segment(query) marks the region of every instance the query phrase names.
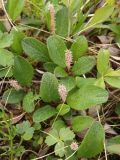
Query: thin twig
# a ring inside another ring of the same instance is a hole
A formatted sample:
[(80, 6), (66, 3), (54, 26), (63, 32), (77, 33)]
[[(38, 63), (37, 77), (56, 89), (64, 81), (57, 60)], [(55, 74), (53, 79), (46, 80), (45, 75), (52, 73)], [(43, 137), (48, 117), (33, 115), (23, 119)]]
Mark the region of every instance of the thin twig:
[[(52, 35), (51, 32), (41, 29), (39, 29), (39, 28), (27, 25), (26, 24), (18, 23), (19, 25), (30, 28), (36, 30), (46, 33)], [(74, 42), (74, 40), (69, 37), (68, 39), (68, 37), (66, 38), (59, 35), (56, 35), (59, 37), (65, 40), (70, 42)]]
[(66, 146), (64, 147), (50, 153), (40, 157), (32, 159), (33, 160), (37, 160), (42, 159), (51, 155), (58, 151), (60, 151), (64, 149), (69, 147), (70, 146)]
[(42, 71), (38, 69), (35, 70), (40, 74), (44, 74), (44, 71)]
[(86, 5), (91, 1), (89, 0), (87, 0), (81, 8), (82, 11)]
[(58, 139), (51, 134), (44, 131), (41, 131), (41, 132), (50, 136), (52, 136), (50, 137), (57, 141), (62, 141)]
[(5, 76), (2, 81), (0, 89), (0, 94), (2, 91), (2, 90), (5, 79), (9, 73), (12, 67), (9, 67), (7, 72)]
[(36, 30), (49, 34), (50, 34), (52, 33), (43, 29), (31, 26), (30, 26), (26, 24), (18, 23), (19, 25), (30, 28)]
[(76, 149), (75, 153), (74, 151), (70, 156), (65, 159), (65, 160), (69, 160), (77, 151)]
[(18, 30), (12, 22), (12, 21), (7, 12), (4, 4), (4, 0), (1, 0), (2, 6), (7, 18), (9, 22), (16, 31), (18, 31)]
[(53, 122), (52, 127), (53, 129), (54, 124), (56, 121), (59, 115), (63, 108), (64, 104), (65, 103), (63, 103), (60, 108), (60, 109), (55, 118)]
[[(107, 153), (105, 141), (104, 142), (104, 147), (105, 155), (105, 159), (108, 160), (107, 155)], [(99, 121), (101, 124), (101, 120), (99, 112), (96, 106), (96, 109)]]
[(27, 152), (31, 152), (37, 156), (39, 156), (35, 151), (31, 150), (25, 150), (22, 154), (20, 158), (20, 160), (22, 160), (23, 155)]

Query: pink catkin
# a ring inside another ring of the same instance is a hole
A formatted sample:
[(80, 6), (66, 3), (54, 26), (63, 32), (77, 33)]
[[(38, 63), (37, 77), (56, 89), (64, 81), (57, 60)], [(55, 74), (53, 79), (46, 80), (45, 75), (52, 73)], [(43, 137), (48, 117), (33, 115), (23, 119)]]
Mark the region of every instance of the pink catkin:
[(51, 22), (50, 26), (51, 24), (51, 33), (54, 34), (55, 32), (55, 9), (53, 4), (50, 4), (49, 7), (50, 14)]
[(66, 66), (68, 70), (69, 71), (71, 67), (73, 57), (72, 56), (72, 52), (71, 51), (67, 49), (65, 52), (65, 58)]
[(66, 100), (66, 98), (68, 93), (66, 87), (62, 84), (61, 83), (58, 87), (58, 92), (60, 97), (63, 102), (64, 104)]
[(78, 148), (78, 144), (76, 142), (72, 142), (70, 146), (71, 150), (76, 151)]

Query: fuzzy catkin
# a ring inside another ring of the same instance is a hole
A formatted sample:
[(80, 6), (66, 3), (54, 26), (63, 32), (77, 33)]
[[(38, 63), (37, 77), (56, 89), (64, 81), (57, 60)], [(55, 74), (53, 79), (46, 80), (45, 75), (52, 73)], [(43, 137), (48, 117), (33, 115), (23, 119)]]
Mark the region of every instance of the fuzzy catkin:
[(50, 16), (51, 22), (50, 20), (51, 29), (51, 33), (54, 34), (55, 34), (55, 9), (53, 4), (50, 4), (49, 6)]
[(64, 103), (65, 103), (67, 96), (68, 93), (66, 87), (62, 84), (61, 83), (58, 87), (58, 92), (60, 97), (63, 102)]
[(71, 67), (73, 57), (72, 56), (72, 52), (71, 51), (67, 49), (65, 52), (65, 60), (66, 66), (68, 70), (69, 71)]

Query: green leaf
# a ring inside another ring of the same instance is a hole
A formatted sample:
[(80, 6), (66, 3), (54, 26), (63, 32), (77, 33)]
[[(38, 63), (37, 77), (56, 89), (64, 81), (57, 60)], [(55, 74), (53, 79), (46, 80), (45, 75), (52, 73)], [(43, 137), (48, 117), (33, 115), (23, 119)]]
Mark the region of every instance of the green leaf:
[(84, 85), (94, 85), (94, 84), (96, 80), (95, 78), (86, 78), (80, 77), (76, 77), (76, 84), (78, 88), (80, 88)]
[(48, 54), (48, 50), (45, 44), (39, 41), (34, 38), (26, 37), (28, 38), (24, 38), (22, 42), (22, 45), (24, 52), (34, 60), (40, 61), (42, 62), (46, 62), (50, 61), (50, 59)]
[(107, 140), (107, 151), (111, 153), (118, 154), (120, 155), (120, 148), (119, 150), (120, 146), (120, 135), (116, 136), (112, 138)]
[(65, 141), (69, 141), (74, 139), (75, 135), (73, 132), (73, 131), (70, 130), (70, 128), (61, 128), (59, 134), (61, 140)]
[(114, 153), (115, 154), (119, 154), (120, 156), (120, 144), (115, 144), (111, 145), (107, 147), (107, 151), (113, 154)]
[[(77, 158), (77, 154), (75, 154), (76, 152), (72, 150), (71, 149), (70, 147), (65, 148), (66, 153), (65, 153), (65, 157), (68, 158), (69, 160), (78, 160), (78, 158)], [(71, 142), (69, 141), (69, 142), (65, 143), (66, 145), (71, 145)], [(71, 155), (72, 155), (72, 156)], [(71, 156), (71, 157), (70, 157)]]
[(26, 130), (26, 132), (22, 135), (24, 136), (22, 136), (24, 140), (28, 141), (29, 140), (33, 137), (34, 132), (34, 128), (32, 127), (30, 127), (30, 128)]
[(73, 59), (76, 61), (82, 56), (87, 54), (88, 47), (88, 43), (86, 38), (83, 36), (79, 36), (75, 41), (75, 43), (74, 41), (71, 47), (71, 50), (73, 55)]
[(105, 136), (104, 130), (102, 126), (99, 122), (94, 122), (90, 129), (89, 129), (82, 142), (78, 150), (78, 157), (82, 157), (89, 158), (94, 157), (98, 154), (101, 153), (104, 147), (103, 142), (104, 144)]
[(119, 69), (117, 70), (109, 69), (107, 73), (104, 75), (107, 77), (120, 77), (120, 70)]
[(42, 99), (44, 102), (48, 102), (55, 101), (59, 99), (58, 90), (58, 81), (55, 76), (54, 74), (47, 72), (45, 73), (44, 73), (41, 81), (40, 90), (40, 95)]
[(53, 124), (53, 128), (57, 130), (58, 131), (62, 128), (66, 127), (64, 121), (59, 119), (60, 120), (55, 121), (54, 126)]
[(59, 0), (51, 0), (49, 1), (55, 5), (58, 5), (59, 4)]
[(27, 131), (30, 127), (30, 122), (28, 121), (23, 121), (23, 122), (16, 125), (16, 130), (18, 134), (24, 134), (22, 133), (26, 132), (26, 129)]
[(110, 5), (114, 5), (115, 4), (115, 0), (106, 0), (106, 2)]
[(97, 59), (97, 68), (98, 72), (102, 75), (105, 75), (109, 68), (110, 68), (109, 63), (109, 58), (110, 56), (109, 51), (104, 49), (105, 50), (101, 49), (98, 54)]
[(52, 62), (47, 62), (43, 64), (44, 69), (48, 72), (49, 72), (53, 73), (56, 67), (56, 66), (57, 65)]
[(64, 143), (65, 142), (60, 141), (62, 142), (58, 142), (55, 146), (55, 155), (61, 157), (63, 157), (65, 155), (65, 151), (66, 153), (64, 146), (65, 148)]
[(105, 86), (104, 79), (105, 78), (101, 77), (95, 80), (97, 81), (93, 84), (95, 85), (104, 89), (105, 89)]
[(25, 1), (23, 0), (8, 0), (7, 3), (7, 11), (12, 20), (16, 20), (20, 15), (21, 11), (22, 12), (24, 5)]
[(68, 34), (68, 8), (64, 6), (56, 13), (56, 20), (55, 18), (56, 24), (56, 34), (60, 35), (61, 36), (66, 37)]
[(12, 69), (11, 67), (0, 67), (0, 78), (7, 77), (12, 77), (13, 74)]
[(70, 10), (71, 14), (75, 14), (79, 9), (80, 11), (80, 9), (83, 4), (83, 0), (74, 0), (76, 1), (72, 0), (69, 1), (65, 0), (61, 0), (61, 2), (67, 6), (69, 9), (70, 7)]
[(12, 34), (4, 33), (3, 34), (0, 30), (0, 48), (3, 48), (10, 47), (10, 46), (13, 42), (13, 35)]
[(43, 107), (36, 110), (33, 115), (33, 121), (36, 122), (42, 122), (52, 117), (53, 116), (57, 113), (55, 108), (54, 108), (49, 105), (47, 105)]
[(33, 76), (33, 68), (31, 64), (22, 57), (18, 56), (16, 56), (14, 60), (14, 68), (13, 72), (14, 76), (18, 82), (22, 85), (27, 85), (31, 84)]
[(109, 146), (115, 144), (120, 144), (120, 135), (113, 137), (107, 140), (107, 146)]
[(73, 118), (72, 121), (72, 127), (75, 132), (80, 132), (86, 129), (91, 128), (89, 127), (93, 124), (94, 120), (92, 117), (86, 116), (77, 116)]
[(24, 111), (28, 112), (29, 113), (33, 112), (35, 107), (34, 101), (34, 97), (33, 92), (30, 92), (26, 94), (23, 100), (23, 107)]
[(0, 49), (0, 65), (5, 67), (8, 66), (12, 66), (14, 63), (14, 54), (13, 56), (12, 52), (7, 51), (9, 50), (4, 49)]
[(94, 57), (90, 56), (84, 56), (86, 57), (82, 57), (78, 59), (78, 60), (74, 65), (72, 69), (72, 71), (75, 75), (79, 75), (84, 74), (88, 72), (94, 67), (96, 62)]
[(0, 24), (0, 30), (1, 32), (5, 32), (6, 30), (5, 26), (1, 21)]
[(82, 110), (95, 106), (99, 104), (105, 103), (107, 101), (108, 97), (108, 92), (105, 90), (96, 86), (92, 85), (86, 85), (82, 87), (81, 88), (76, 90), (73, 93), (73, 91), (68, 95), (67, 100), (68, 105), (72, 108), (78, 110)]
[(15, 148), (16, 149), (15, 152), (16, 157), (20, 157), (23, 152), (25, 152), (25, 149), (23, 145), (20, 146)]
[(59, 142), (59, 135), (57, 130), (56, 129), (52, 129), (49, 133), (49, 134), (46, 138), (45, 143), (49, 146), (51, 146), (58, 142)]
[(114, 9), (114, 7), (109, 5), (107, 5), (103, 7), (98, 9), (97, 10), (92, 18), (89, 22), (90, 23), (86, 23), (88, 24), (84, 27), (84, 31), (85, 30), (89, 28), (95, 27), (96, 25), (101, 23), (108, 19), (111, 15)]
[(105, 81), (110, 85), (113, 87), (118, 88), (120, 88), (120, 77), (105, 77)]
[(69, 77), (71, 76), (63, 78), (59, 81), (59, 84), (61, 84), (65, 85), (68, 92), (71, 90), (75, 87), (75, 78), (73, 77)]
[(83, 4), (83, 0), (74, 0), (76, 1), (72, 0), (71, 0), (70, 4), (71, 2), (70, 7), (70, 9), (72, 13), (76, 13), (82, 6)]
[(23, 32), (17, 31), (13, 29), (11, 32), (11, 33), (13, 36), (13, 42), (11, 46), (12, 51), (16, 53), (17, 54), (21, 55), (23, 51), (21, 43), (23, 39), (25, 36), (25, 34)]
[(28, 141), (29, 140), (33, 137), (34, 130), (33, 126), (32, 128), (29, 121), (24, 121), (21, 123), (16, 125), (16, 130), (18, 134), (22, 135), (23, 139)]
[(110, 29), (116, 34), (120, 35), (120, 26), (114, 23), (115, 24), (109, 24)]
[(70, 106), (69, 106), (66, 104), (59, 104), (57, 107), (57, 108), (59, 115), (63, 115), (62, 116), (69, 112), (70, 110)]
[(22, 90), (17, 91), (13, 89), (8, 89), (8, 90), (4, 92), (2, 99), (8, 103), (12, 104), (16, 104), (21, 102), (23, 99), (25, 95), (25, 92)]
[(72, 28), (72, 34), (77, 34), (77, 31), (78, 33), (81, 29), (83, 25), (85, 20), (86, 20), (86, 15), (84, 15), (83, 11), (79, 11), (79, 14), (77, 16), (77, 20), (78, 18), (77, 23), (76, 22)]
[(41, 128), (42, 127), (40, 123), (34, 123), (33, 126), (36, 131), (39, 131)]
[(63, 40), (59, 37), (55, 35), (51, 36), (50, 36), (47, 41), (47, 44), (49, 52), (50, 57), (54, 63), (64, 68), (65, 66), (66, 68), (65, 59), (65, 53), (66, 49), (67, 49)]
[(58, 66), (58, 67), (55, 68), (54, 73), (56, 77), (67, 77), (68, 75), (63, 68), (62, 68)]

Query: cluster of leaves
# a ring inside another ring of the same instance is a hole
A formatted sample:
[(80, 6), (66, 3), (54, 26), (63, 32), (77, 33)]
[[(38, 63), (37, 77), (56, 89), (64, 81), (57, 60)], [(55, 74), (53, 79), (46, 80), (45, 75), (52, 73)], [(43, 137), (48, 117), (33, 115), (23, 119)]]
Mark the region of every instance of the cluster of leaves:
[[(34, 14), (36, 5), (41, 11), (42, 15), (42, 22), (49, 31), (51, 31), (51, 23), (54, 23), (55, 28), (54, 34), (49, 36), (45, 39), (45, 43), (39, 40), (39, 33), (33, 32), (37, 35), (38, 39), (27, 35), (27, 30), (30, 26), (26, 29), (27, 25), (23, 27), (19, 24), (11, 29), (10, 33), (5, 32), (2, 25), (0, 28), (0, 78), (3, 78), (3, 81), (10, 79), (9, 83), (12, 88), (6, 88), (2, 94), (2, 101), (5, 105), (20, 106), (21, 111), (24, 112), (25, 120), (16, 125), (5, 122), (7, 124), (7, 128), (1, 123), (1, 130), (4, 130), (4, 127), (9, 129), (4, 134), (10, 138), (10, 150), (5, 152), (5, 157), (8, 152), (12, 160), (14, 156), (19, 158), (21, 153), (24, 153), (25, 149), (22, 144), (24, 141), (29, 142), (33, 142), (33, 146), (37, 151), (37, 147), (41, 145), (42, 150), (47, 144), (48, 148), (54, 149), (50, 146), (54, 146), (55, 156), (50, 158), (61, 157), (73, 160), (81, 158), (79, 157), (91, 158), (96, 156), (103, 151), (105, 145), (108, 152), (113, 153), (120, 154), (119, 148), (120, 144), (120, 137), (118, 136), (106, 141), (105, 140), (105, 131), (100, 121), (98, 122), (94, 117), (84, 116), (80, 113), (89, 109), (98, 105), (103, 105), (108, 102), (109, 94), (107, 87), (120, 88), (120, 70), (113, 68), (110, 62), (110, 52), (106, 49), (100, 49), (96, 55), (90, 54), (89, 51), (89, 44), (87, 38), (80, 34), (90, 30), (107, 27), (103, 22), (108, 20), (114, 11), (114, 0), (107, 0), (104, 6), (96, 10), (93, 16), (89, 19), (88, 13), (84, 13), (84, 8), (87, 7), (89, 2), (84, 5), (84, 1), (76, 0), (77, 1), (71, 0), (69, 4), (67, 0), (57, 1), (59, 0), (44, 1), (30, 0), (30, 6), (33, 5), (32, 15), (37, 19), (39, 15), (39, 11)], [(6, 10), (11, 20), (15, 22), (19, 17), (22, 11), (27, 17), (28, 13), (28, 10), (24, 10), (25, 2), (24, 0), (7, 0)], [(60, 101), (62, 98), (59, 92), (59, 87), (60, 85), (64, 86), (66, 90), (66, 97), (65, 102)], [(19, 144), (18, 153), (13, 150), (17, 147), (17, 142), (14, 146), (13, 141), (20, 138), (21, 139)], [(52, 19), (49, 9), (50, 2), (53, 6), (54, 19)], [(74, 141), (79, 147), (74, 151), (70, 146)], [(11, 135), (11, 127), (14, 128), (14, 135)], [(116, 113), (120, 114), (119, 107), (116, 108)], [(13, 116), (9, 121), (9, 117), (7, 118), (10, 123), (14, 120)], [(83, 136), (81, 140), (78, 135), (83, 133)], [(25, 23), (29, 24), (29, 20), (25, 19)], [(112, 30), (116, 30), (115, 26), (112, 25)], [(67, 51), (70, 57), (66, 58)], [(15, 123), (20, 121), (23, 117), (19, 119)], [(71, 123), (66, 123), (68, 119)], [(14, 78), (14, 82), (10, 80)], [(32, 22), (31, 20), (32, 25), (36, 25)], [(0, 132), (3, 136), (3, 131)], [(8, 143), (5, 139), (6, 145)], [(26, 32), (22, 32), (23, 29)], [(38, 82), (36, 86), (36, 81)]]

